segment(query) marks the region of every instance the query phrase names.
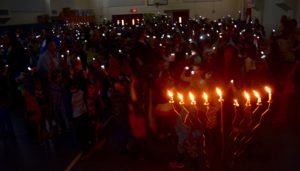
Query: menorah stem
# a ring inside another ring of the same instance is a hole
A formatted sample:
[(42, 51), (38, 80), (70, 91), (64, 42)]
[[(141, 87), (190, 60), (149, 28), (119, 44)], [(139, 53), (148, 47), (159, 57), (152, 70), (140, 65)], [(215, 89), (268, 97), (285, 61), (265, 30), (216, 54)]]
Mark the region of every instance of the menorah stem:
[(259, 121), (252, 129), (249, 135), (244, 137), (242, 137), (244, 138), (240, 141), (243, 142), (244, 145), (249, 144), (249, 142), (252, 140), (253, 136), (253, 135), (258, 128), (262, 125), (262, 122), (263, 116), (267, 114), (267, 113), (270, 109), (270, 101), (267, 108), (263, 113), (262, 113)]
[(260, 106), (261, 105), (257, 105), (257, 106), (252, 113), (253, 114), (255, 114), (259, 108)]
[(184, 106), (182, 104), (183, 109), (187, 112), (188, 115), (189, 113), (188, 109)]
[(270, 107), (271, 103), (269, 101), (268, 106), (268, 108), (262, 113), (260, 118), (259, 123), (261, 123), (264, 116), (264, 115), (268, 114), (267, 113), (270, 109)]
[(224, 125), (223, 116), (223, 103), (220, 99), (220, 127), (221, 131), (220, 129), (221, 133), (221, 160), (223, 163), (224, 155), (224, 127), (223, 123)]
[(182, 105), (183, 108), (186, 112), (187, 113), (184, 120), (184, 123), (186, 123), (188, 116), (189, 118), (189, 112), (187, 108), (186, 110), (186, 107)]
[(235, 106), (234, 109), (234, 117), (232, 121), (232, 126), (234, 126), (235, 121), (236, 123), (237, 115), (237, 106)]
[(175, 113), (180, 117), (183, 117), (181, 115), (176, 109), (173, 103), (172, 102), (172, 106)]

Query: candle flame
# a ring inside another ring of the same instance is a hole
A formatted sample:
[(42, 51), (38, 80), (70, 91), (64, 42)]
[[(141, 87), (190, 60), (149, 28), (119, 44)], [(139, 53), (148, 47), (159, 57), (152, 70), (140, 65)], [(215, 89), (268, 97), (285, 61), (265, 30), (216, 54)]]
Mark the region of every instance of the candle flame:
[(208, 96), (205, 91), (203, 94), (203, 97), (206, 103), (208, 100)]
[(257, 105), (261, 105), (261, 98), (258, 92), (254, 90), (253, 91), (253, 92), (257, 99)]
[(256, 98), (260, 99), (260, 96), (258, 92), (254, 90), (253, 91), (253, 92)]
[(267, 93), (271, 94), (271, 89), (267, 86), (265, 86), (265, 91), (266, 89)]
[(244, 95), (247, 101), (250, 101), (250, 96), (245, 90)]
[(265, 90), (266, 90), (268, 94), (268, 99), (269, 97), (268, 101), (270, 104), (272, 97), (271, 89), (267, 86), (265, 86)]
[(192, 105), (195, 105), (196, 103), (194, 96), (190, 91), (189, 94), (189, 95), (191, 102)]
[(172, 98), (173, 98), (173, 92), (169, 90), (168, 91), (168, 96)]
[(179, 100), (179, 104), (184, 104), (183, 97), (184, 96), (180, 93), (177, 93), (177, 95), (180, 101)]
[(205, 101), (204, 100), (204, 105), (207, 106), (209, 105), (208, 98), (208, 94), (207, 96), (206, 92), (203, 92), (203, 97)]
[(245, 106), (248, 107), (246, 106), (251, 106), (250, 99), (250, 95), (245, 91), (244, 90), (244, 95), (246, 99), (246, 103)]
[(169, 90), (167, 91), (168, 93), (169, 98), (170, 97), (169, 103), (173, 104), (174, 102), (173, 96), (173, 92)]
[(238, 108), (239, 104), (237, 99), (236, 99), (234, 99), (234, 106), (237, 106)]
[(221, 100), (222, 98), (222, 91), (218, 88), (216, 88), (216, 91), (218, 95), (220, 98)]

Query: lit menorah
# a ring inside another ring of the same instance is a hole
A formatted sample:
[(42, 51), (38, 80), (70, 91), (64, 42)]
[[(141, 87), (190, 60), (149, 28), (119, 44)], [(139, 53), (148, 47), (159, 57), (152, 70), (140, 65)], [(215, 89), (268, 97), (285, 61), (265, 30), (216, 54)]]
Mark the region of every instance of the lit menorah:
[[(258, 114), (259, 118), (257, 122), (253, 122), (247, 125), (249, 132), (245, 134), (241, 134), (240, 132), (233, 134), (233, 126), (231, 131), (232, 137), (232, 141), (233, 145), (236, 145), (236, 148), (232, 150), (234, 157), (238, 157), (244, 150), (245, 145), (251, 141), (253, 137), (253, 134), (262, 124), (263, 119), (270, 109), (271, 105), (272, 97), (272, 93), (271, 89), (267, 86), (265, 86), (264, 89), (268, 95), (267, 106), (266, 110), (262, 110), (263, 102), (259, 92), (255, 90), (252, 91), (254, 96), (257, 100), (253, 109), (251, 103), (251, 95), (246, 91), (243, 92), (243, 96), (245, 97), (245, 102), (243, 111), (250, 112), (253, 116)], [(169, 97), (169, 103), (171, 104), (174, 111), (181, 119), (184, 124), (188, 124), (187, 120), (190, 113), (196, 111), (196, 115), (198, 115), (198, 111), (202, 107), (206, 110), (205, 115), (207, 117), (209, 113), (210, 108), (210, 104), (208, 94), (204, 91), (202, 97), (203, 104), (197, 104), (195, 96), (192, 92), (188, 92), (188, 95), (190, 103), (185, 103), (183, 94), (177, 91), (177, 97), (175, 101), (174, 94), (172, 91), (168, 90), (167, 93)], [(224, 101), (222, 92), (220, 88), (216, 88), (216, 93), (218, 96), (218, 101), (220, 108), (220, 123), (221, 145), (221, 160), (223, 160), (224, 154), (225, 143), (224, 136), (224, 122), (223, 105)], [(238, 108), (243, 106), (239, 104), (239, 103), (237, 98), (234, 98), (233, 101), (234, 112), (234, 116), (232, 122), (232, 124), (236, 122), (239, 114)], [(246, 118), (241, 118), (240, 124)]]

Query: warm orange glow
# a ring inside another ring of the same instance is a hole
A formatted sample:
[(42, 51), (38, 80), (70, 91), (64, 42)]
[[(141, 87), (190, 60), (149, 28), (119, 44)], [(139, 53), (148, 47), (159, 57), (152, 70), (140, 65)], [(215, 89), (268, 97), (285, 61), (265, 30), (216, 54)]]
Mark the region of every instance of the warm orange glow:
[(257, 99), (257, 104), (260, 104), (261, 102), (261, 98), (258, 92), (254, 90), (253, 91), (254, 94)]
[(191, 101), (191, 105), (195, 105), (196, 103), (194, 96), (190, 91), (189, 93), (189, 97)]
[(170, 99), (169, 103), (174, 103), (173, 94), (173, 92), (169, 90), (167, 91), (168, 93), (168, 97), (169, 95)]
[(244, 90), (244, 95), (246, 99), (246, 104), (244, 105), (249, 106), (251, 105), (250, 102), (250, 95), (245, 91)]
[(270, 94), (271, 93), (271, 89), (267, 86), (265, 86), (265, 90), (268, 91), (266, 92)]
[(173, 92), (169, 90), (168, 91), (168, 96), (171, 98), (173, 98)]
[(179, 104), (184, 104), (183, 97), (183, 95), (181, 93), (177, 93), (177, 95), (179, 99)]
[(268, 102), (271, 102), (272, 95), (271, 90), (268, 86), (265, 86), (265, 90), (266, 90), (268, 94), (268, 99), (269, 97)]
[(222, 91), (218, 88), (216, 88), (216, 91), (219, 97), (219, 100), (222, 100)]
[(204, 91), (203, 96), (204, 99), (207, 103), (208, 99), (208, 96)]
[(205, 91), (203, 94), (204, 101), (204, 105), (208, 105), (209, 104), (208, 101), (208, 96)]
[(238, 100), (236, 99), (234, 99), (234, 101), (233, 105), (237, 107), (239, 106)]

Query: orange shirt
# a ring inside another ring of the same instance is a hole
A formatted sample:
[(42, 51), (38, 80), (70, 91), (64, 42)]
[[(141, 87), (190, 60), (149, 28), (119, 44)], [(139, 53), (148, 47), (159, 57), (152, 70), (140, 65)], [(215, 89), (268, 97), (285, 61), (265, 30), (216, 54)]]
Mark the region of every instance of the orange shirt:
[(30, 95), (26, 97), (25, 98), (26, 111), (28, 114), (32, 114), (29, 117), (30, 120), (33, 120), (37, 121), (41, 119), (41, 113), (40, 108), (37, 101), (34, 96)]

